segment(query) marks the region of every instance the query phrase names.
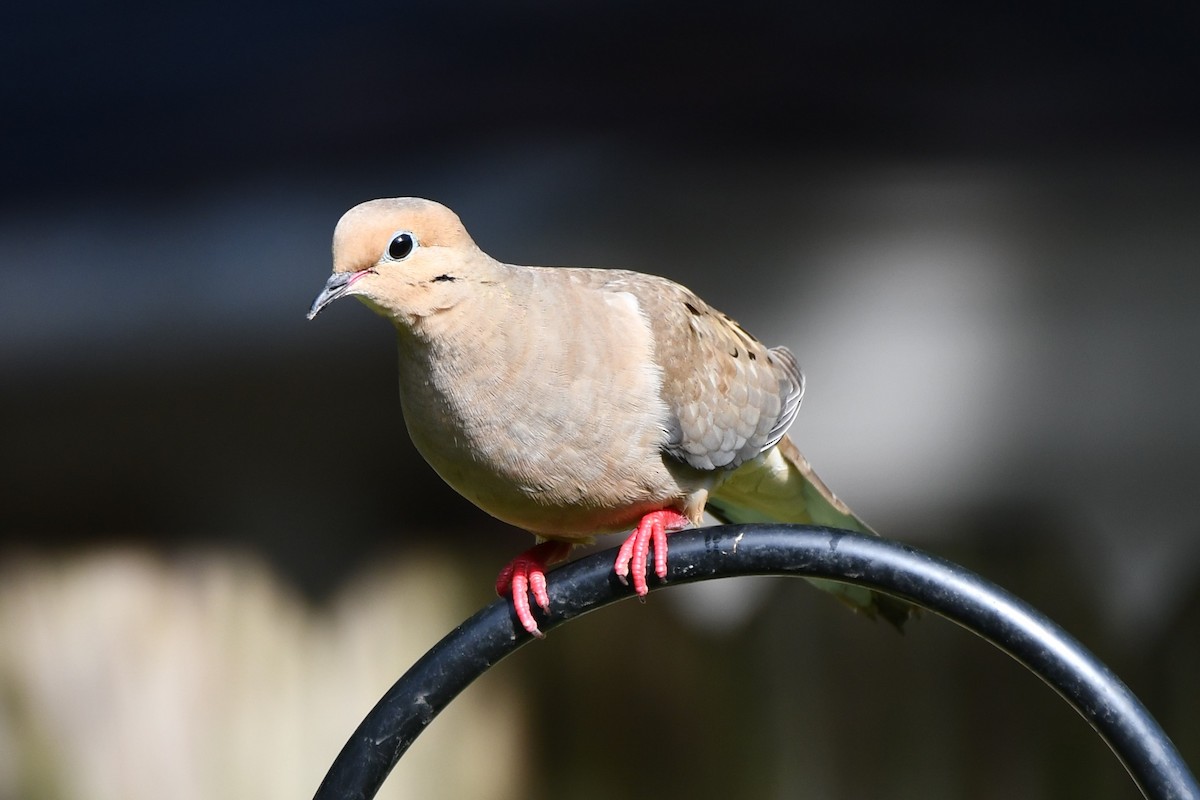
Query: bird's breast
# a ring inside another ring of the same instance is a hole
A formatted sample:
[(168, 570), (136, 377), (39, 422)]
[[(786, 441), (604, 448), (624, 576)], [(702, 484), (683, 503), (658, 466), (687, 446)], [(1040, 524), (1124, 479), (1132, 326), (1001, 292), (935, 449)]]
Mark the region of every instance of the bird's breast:
[(453, 309), (462, 320), (440, 319), (420, 336), (400, 334), (400, 393), (407, 426), (416, 448), (446, 482), (489, 514), (528, 530), (555, 538), (586, 538), (594, 534), (628, 528), (644, 513), (676, 500), (682, 491), (661, 456), (668, 429), (668, 411), (661, 398), (662, 371), (655, 363), (650, 330), (632, 294), (578, 292), (513, 306), (504, 313), (472, 314), (469, 308)]

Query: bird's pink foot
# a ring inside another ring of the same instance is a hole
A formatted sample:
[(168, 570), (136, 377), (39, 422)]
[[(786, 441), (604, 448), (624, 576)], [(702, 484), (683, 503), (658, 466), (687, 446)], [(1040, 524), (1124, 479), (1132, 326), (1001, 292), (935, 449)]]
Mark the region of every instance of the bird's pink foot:
[(631, 572), (635, 590), (642, 598), (648, 593), (647, 574), (649, 551), (653, 544), (655, 559), (655, 574), (661, 579), (667, 576), (667, 533), (687, 527), (690, 521), (686, 516), (670, 509), (663, 509), (645, 515), (631, 535), (626, 540), (619, 550), (614, 568), (615, 573), (624, 583)]
[(537, 605), (545, 611), (549, 610), (549, 601), (545, 571), (548, 566), (564, 560), (569, 553), (571, 545), (564, 542), (548, 541), (537, 545), (521, 553), (502, 569), (496, 581), (496, 592), (502, 597), (510, 594), (518, 619), (526, 631), (539, 638), (543, 637), (532, 614), (529, 597), (531, 592)]

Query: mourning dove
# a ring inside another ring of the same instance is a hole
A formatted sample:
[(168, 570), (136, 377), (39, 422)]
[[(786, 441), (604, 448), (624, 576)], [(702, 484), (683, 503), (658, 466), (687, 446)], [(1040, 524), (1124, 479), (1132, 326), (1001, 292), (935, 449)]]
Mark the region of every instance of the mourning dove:
[[(545, 570), (596, 535), (631, 530), (613, 567), (622, 581), (630, 575), (637, 594), (646, 595), (649, 552), (653, 549), (655, 575), (666, 578), (667, 532), (700, 523), (705, 510), (721, 521), (814, 523), (868, 532), (869, 528), (827, 489), (786, 434), (801, 403), (805, 380), (787, 348), (768, 348), (687, 289), (664, 278), (625, 270), (530, 267), (501, 263), (480, 250), (452, 210), (426, 199), (377, 199), (352, 208), (340, 219), (333, 236), (333, 272), (308, 313), (309, 320), (334, 299), (352, 295), (392, 322), (398, 334), (401, 408), (410, 435), (418, 451), (448, 484), (488, 514), (534, 534), (540, 543), (516, 557), (498, 576), (497, 592), (511, 595), (519, 622), (532, 634), (540, 635), (528, 596), (548, 610)], [(847, 584), (818, 582), (855, 608), (902, 625), (911, 608), (898, 600)]]

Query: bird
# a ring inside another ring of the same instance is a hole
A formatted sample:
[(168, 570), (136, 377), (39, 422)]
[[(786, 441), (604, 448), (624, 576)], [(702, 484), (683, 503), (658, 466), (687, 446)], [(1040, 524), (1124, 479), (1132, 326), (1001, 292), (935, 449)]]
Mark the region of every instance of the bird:
[[(525, 266), (499, 262), (479, 248), (453, 210), (421, 197), (374, 199), (354, 206), (336, 224), (332, 244), (333, 271), (307, 313), (310, 320), (335, 299), (353, 296), (394, 325), (398, 344), (400, 403), (407, 430), (418, 452), (445, 482), (484, 512), (536, 536), (535, 544), (512, 559), (497, 576), (496, 593), (510, 598), (519, 624), (532, 636), (542, 637), (532, 604), (548, 612), (547, 569), (599, 535), (629, 532), (615, 559), (614, 573), (640, 596), (648, 594), (650, 568), (661, 582), (667, 575), (668, 533), (702, 523), (705, 512), (721, 523), (777, 522), (818, 524), (867, 533), (875, 533), (826, 487), (786, 432), (798, 413), (806, 382), (793, 354), (785, 347), (766, 347), (729, 317), (680, 284), (662, 277), (621, 269)], [(855, 609), (901, 628), (914, 609), (897, 598), (845, 583), (811, 579)]]

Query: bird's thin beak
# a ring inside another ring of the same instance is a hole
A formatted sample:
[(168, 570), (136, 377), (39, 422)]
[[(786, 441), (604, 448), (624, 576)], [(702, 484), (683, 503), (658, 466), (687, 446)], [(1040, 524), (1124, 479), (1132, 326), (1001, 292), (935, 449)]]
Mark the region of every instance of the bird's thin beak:
[(345, 294), (355, 276), (360, 273), (348, 272), (335, 272), (330, 276), (322, 290), (314, 301), (306, 317), (311, 320), (328, 304)]

